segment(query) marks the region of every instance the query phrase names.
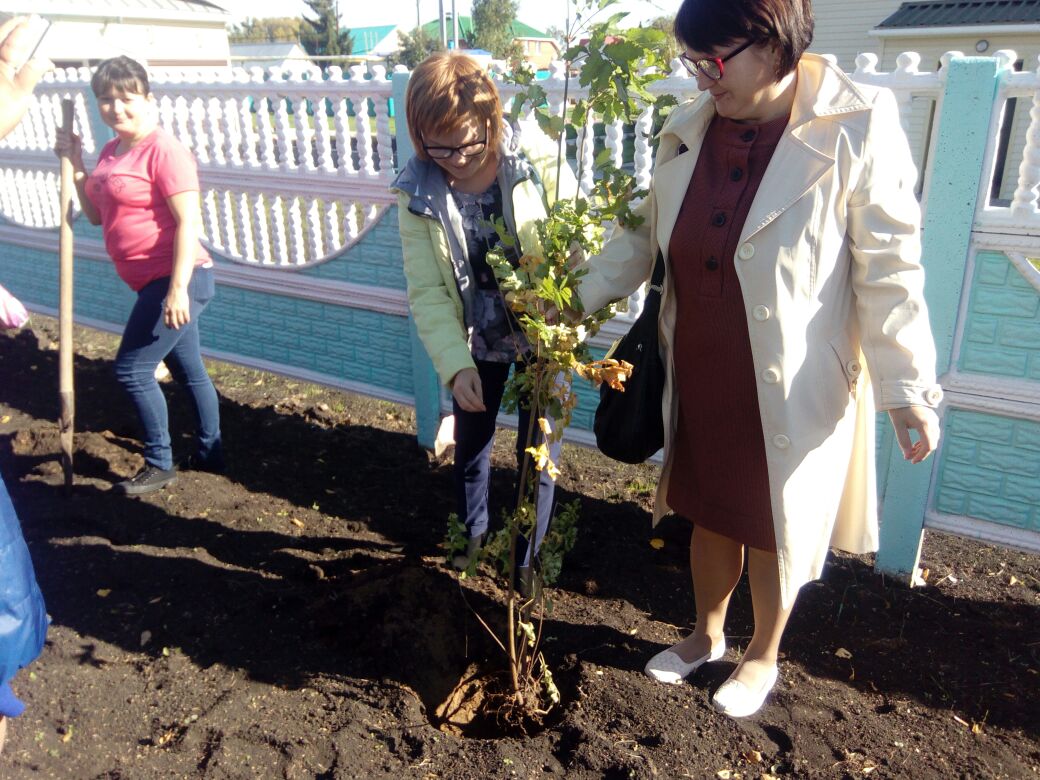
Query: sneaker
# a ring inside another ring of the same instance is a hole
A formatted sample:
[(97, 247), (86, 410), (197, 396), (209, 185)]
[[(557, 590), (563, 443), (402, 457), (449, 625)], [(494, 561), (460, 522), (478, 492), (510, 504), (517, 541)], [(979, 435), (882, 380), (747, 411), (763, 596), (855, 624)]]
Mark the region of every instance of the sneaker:
[(226, 468), (224, 460), (221, 456), (212, 456), (205, 459), (197, 455), (187, 455), (177, 463), (176, 471), (201, 471), (216, 474), (221, 474), (225, 473)]
[(140, 495), (150, 493), (161, 489), (176, 482), (177, 474), (175, 469), (164, 470), (147, 463), (138, 473), (129, 479), (116, 484), (114, 488), (116, 492), (127, 495)]

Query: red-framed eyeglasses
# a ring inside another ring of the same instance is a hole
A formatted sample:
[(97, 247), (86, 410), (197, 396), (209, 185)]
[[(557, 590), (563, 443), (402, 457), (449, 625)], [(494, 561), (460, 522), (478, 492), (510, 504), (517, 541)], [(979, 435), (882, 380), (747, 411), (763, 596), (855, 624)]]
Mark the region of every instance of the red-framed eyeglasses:
[(699, 73), (713, 81), (720, 81), (724, 74), (724, 63), (737, 55), (754, 44), (754, 40), (748, 40), (724, 57), (708, 57), (696, 59), (692, 59), (684, 52), (680, 54), (680, 59), (689, 72), (696, 77)]

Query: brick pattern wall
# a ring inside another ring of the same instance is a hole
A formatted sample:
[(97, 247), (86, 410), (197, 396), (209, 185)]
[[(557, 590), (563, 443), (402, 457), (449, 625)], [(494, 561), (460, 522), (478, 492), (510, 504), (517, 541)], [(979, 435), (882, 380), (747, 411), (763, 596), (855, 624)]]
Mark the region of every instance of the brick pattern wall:
[(941, 512), (953, 515), (965, 515), (1028, 530), (1040, 532), (1040, 423), (988, 414), (952, 409), (945, 416), (945, 441), (941, 459), (935, 497), (935, 508)]
[(347, 263), (339, 258), (300, 272), (305, 275), (320, 278), (393, 289), (405, 289), (405, 282), (402, 270), (401, 248), (396, 207), (390, 207), (380, 220), (347, 254)]
[(1040, 294), (1002, 253), (984, 252), (977, 257), (967, 320), (958, 365), (961, 371), (1040, 381)]
[(260, 293), (222, 285), (214, 301), (203, 316), (202, 340), (203, 346), (240, 356), (257, 358), (346, 380), (368, 384), (409, 395), (413, 394), (410, 339), (406, 319), (394, 316), (267, 293)]

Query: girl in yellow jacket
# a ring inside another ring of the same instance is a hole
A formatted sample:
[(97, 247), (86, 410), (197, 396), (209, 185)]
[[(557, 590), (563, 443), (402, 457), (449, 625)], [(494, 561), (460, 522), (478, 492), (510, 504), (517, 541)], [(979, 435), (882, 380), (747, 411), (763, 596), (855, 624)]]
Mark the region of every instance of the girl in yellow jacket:
[[(416, 328), (442, 382), (452, 390), (455, 427), (455, 491), (459, 516), (466, 524), (470, 540), (467, 554), (455, 557), (454, 565), (463, 570), (478, 551), (488, 530), (488, 482), (496, 419), (511, 366), (520, 371), (529, 348), (502, 295), (486, 256), (500, 241), (492, 223), (501, 218), (516, 241), (517, 256), (539, 251), (535, 221), (546, 216), (547, 200), (557, 193), (557, 147), (535, 127), (512, 126), (505, 122), (497, 88), (477, 62), (461, 54), (444, 52), (431, 55), (412, 72), (406, 95), (406, 117), (415, 154), (392, 186), (399, 198), (399, 221), (409, 302)], [(554, 482), (542, 471), (538, 497), (534, 552), (547, 529), (552, 509)], [(562, 166), (560, 197), (574, 194), (577, 183), (566, 164)], [(530, 409), (521, 398), (519, 431), (527, 431)], [(525, 442), (518, 435), (517, 458), (522, 463)], [(525, 568), (534, 563), (529, 549), (524, 558)], [(552, 459), (558, 459), (559, 442), (551, 450)], [(521, 570), (521, 583), (531, 574)]]

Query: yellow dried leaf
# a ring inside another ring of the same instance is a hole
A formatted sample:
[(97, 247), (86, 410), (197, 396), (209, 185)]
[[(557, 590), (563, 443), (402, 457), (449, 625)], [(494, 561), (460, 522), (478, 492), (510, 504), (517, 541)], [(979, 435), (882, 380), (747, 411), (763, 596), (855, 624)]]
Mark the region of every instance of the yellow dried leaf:
[(549, 436), (553, 433), (550, 425), (547, 419), (543, 417), (538, 417), (538, 424), (541, 431), (544, 435)]
[(742, 756), (747, 762), (756, 764), (762, 762), (763, 757), (761, 752), (757, 750), (747, 750), (742, 753)]
[(716, 772), (716, 776), (721, 780), (730, 780), (734, 777), (734, 773), (728, 769), (723, 769)]
[(70, 723), (66, 728), (60, 740), (64, 743), (68, 743), (72, 739), (73, 735), (73, 727)]
[(979, 734), (983, 733), (982, 724), (977, 722), (972, 724), (971, 729), (972, 733)]
[(540, 257), (528, 254), (521, 257), (519, 263), (520, 268), (529, 273), (535, 271), (544, 261), (544, 259)]
[(3, 415), (0, 419), (0, 424), (5, 424), (11, 421), (11, 415)]
[(290, 519), (290, 523), (299, 528), (304, 528), (304, 523), (297, 518), (294, 517)]
[(650, 546), (655, 549), (659, 550), (664, 548), (665, 544), (664, 540), (660, 538), (652, 538), (650, 541)]
[(111, 589), (104, 588), (97, 590), (96, 595), (102, 598), (106, 598), (111, 594)]
[(1009, 582), (1009, 586), (1013, 586), (1017, 584), (1020, 584), (1021, 581), (1016, 577), (1012, 575), (1010, 578)]
[(844, 648), (839, 648), (835, 651), (834, 655), (840, 658), (845, 659), (851, 659), (853, 656), (851, 652)]
[(576, 370), (584, 378), (588, 379), (598, 385), (605, 382), (613, 389), (624, 393), (623, 383), (631, 376), (633, 368), (632, 364), (611, 358), (591, 362), (583, 366), (578, 366)]

